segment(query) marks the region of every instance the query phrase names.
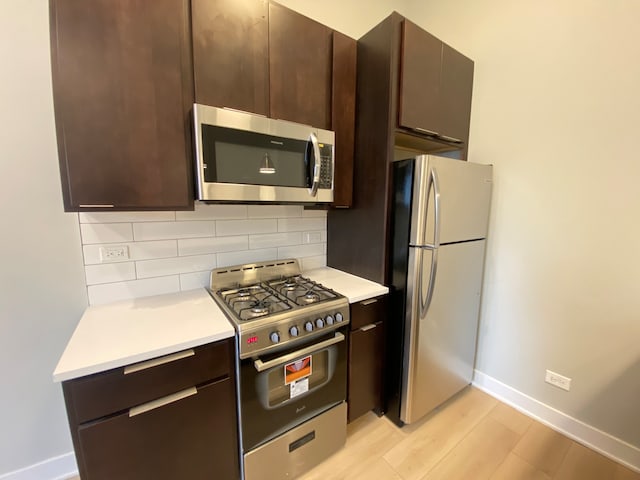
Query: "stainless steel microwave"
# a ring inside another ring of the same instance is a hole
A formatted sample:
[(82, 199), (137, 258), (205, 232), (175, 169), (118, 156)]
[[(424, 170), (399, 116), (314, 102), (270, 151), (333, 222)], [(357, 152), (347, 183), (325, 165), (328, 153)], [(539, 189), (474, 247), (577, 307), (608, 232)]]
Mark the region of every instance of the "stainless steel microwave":
[(204, 201), (239, 202), (305, 203), (312, 204), (329, 203), (333, 201), (334, 170), (334, 132), (299, 124), (234, 110), (195, 104), (193, 109), (196, 162), (197, 198)]

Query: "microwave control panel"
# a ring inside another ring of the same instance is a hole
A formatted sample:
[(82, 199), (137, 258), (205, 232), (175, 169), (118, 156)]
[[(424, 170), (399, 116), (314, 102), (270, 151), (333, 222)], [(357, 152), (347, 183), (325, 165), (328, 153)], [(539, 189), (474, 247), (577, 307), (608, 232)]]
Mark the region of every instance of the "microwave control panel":
[(324, 145), (320, 147), (320, 156), (321, 160), (320, 169), (320, 179), (319, 188), (328, 189), (332, 189), (333, 169), (332, 160), (333, 146), (328, 145)]

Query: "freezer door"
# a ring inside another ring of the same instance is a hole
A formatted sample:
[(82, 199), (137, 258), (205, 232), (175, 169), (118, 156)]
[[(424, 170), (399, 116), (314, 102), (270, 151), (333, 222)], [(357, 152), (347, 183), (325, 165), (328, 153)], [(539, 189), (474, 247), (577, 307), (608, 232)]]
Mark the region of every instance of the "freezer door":
[(472, 163), (443, 157), (423, 155), (416, 158), (412, 220), (410, 241), (412, 245), (427, 245), (436, 247), (443, 244), (485, 238), (487, 233), (492, 187), (492, 166)]
[(407, 290), (406, 330), (402, 395), (400, 417), (404, 423), (413, 423), (455, 394), (471, 382), (475, 358), (477, 330), (484, 259), (485, 240), (441, 246), (437, 249), (419, 248), (409, 248), (409, 279)]

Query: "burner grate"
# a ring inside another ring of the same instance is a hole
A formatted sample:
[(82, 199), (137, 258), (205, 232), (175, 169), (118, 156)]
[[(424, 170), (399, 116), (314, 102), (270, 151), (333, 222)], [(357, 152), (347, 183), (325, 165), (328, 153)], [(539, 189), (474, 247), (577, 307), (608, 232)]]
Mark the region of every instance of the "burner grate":
[(285, 299), (280, 296), (263, 285), (256, 285), (251, 286), (219, 291), (218, 294), (223, 300), (227, 304), (240, 320), (250, 320), (287, 310), (292, 308)]

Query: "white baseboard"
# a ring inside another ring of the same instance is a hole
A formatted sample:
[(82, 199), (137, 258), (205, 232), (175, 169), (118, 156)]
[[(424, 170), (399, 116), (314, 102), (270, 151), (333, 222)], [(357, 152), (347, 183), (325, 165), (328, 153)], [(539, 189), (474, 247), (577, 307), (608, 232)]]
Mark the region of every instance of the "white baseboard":
[(64, 480), (74, 476), (78, 475), (78, 471), (74, 453), (71, 452), (60, 456), (51, 458), (33, 465), (11, 472), (0, 475), (0, 480)]
[(635, 471), (640, 473), (640, 449), (634, 446), (549, 406), (479, 371), (475, 370), (472, 384), (492, 396), (574, 440)]

